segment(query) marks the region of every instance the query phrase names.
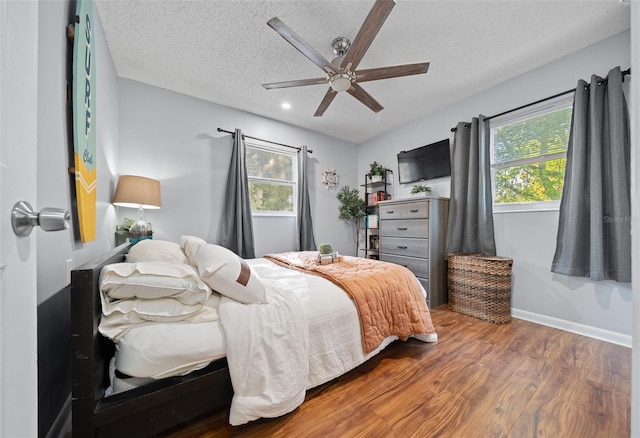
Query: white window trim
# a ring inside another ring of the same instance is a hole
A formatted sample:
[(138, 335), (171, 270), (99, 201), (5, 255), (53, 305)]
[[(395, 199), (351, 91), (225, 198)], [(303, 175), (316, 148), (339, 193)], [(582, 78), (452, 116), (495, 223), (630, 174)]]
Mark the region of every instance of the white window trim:
[[(523, 203), (495, 204), (495, 169), (498, 168), (508, 167), (530, 161), (536, 162), (555, 159), (560, 155), (564, 156), (566, 154), (555, 154), (543, 157), (538, 157), (507, 162), (498, 165), (494, 164), (494, 149), (493, 136), (491, 136), (490, 151), (492, 195), (493, 209), (493, 213), (514, 213), (529, 212), (558, 211), (560, 206), (560, 200), (556, 201), (542, 201)], [(532, 118), (557, 110), (571, 106), (574, 99), (574, 93), (569, 93), (528, 107), (521, 110), (514, 111), (499, 117), (490, 120), (490, 129), (498, 128), (502, 126), (515, 123)]]
[(490, 119), (490, 127), (492, 128), (514, 123), (531, 118), (559, 109), (572, 105), (574, 98), (574, 94), (571, 93), (547, 100), (538, 104), (532, 105), (517, 111), (511, 111), (510, 113)]
[(245, 139), (245, 148), (258, 149), (269, 152), (274, 152), (292, 157), (292, 172), (293, 180), (291, 181), (257, 177), (252, 177), (248, 176), (248, 181), (259, 181), (274, 184), (293, 186), (293, 212), (271, 211), (254, 211), (252, 208), (252, 217), (297, 217), (298, 205), (298, 166), (297, 151), (290, 148), (269, 143), (254, 139)]
[(559, 211), (560, 201), (537, 201), (539, 202), (521, 203), (499, 204), (493, 204), (493, 214), (518, 213), (547, 212)]

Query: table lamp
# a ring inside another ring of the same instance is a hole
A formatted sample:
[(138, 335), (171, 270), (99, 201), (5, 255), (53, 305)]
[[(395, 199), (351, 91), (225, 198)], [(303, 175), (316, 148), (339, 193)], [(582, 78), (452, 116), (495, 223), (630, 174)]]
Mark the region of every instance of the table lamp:
[(159, 181), (153, 179), (140, 176), (130, 175), (120, 175), (112, 202), (115, 206), (138, 208), (138, 214), (136, 220), (129, 229), (129, 239), (130, 243), (135, 244), (140, 240), (152, 238), (152, 231), (151, 226), (146, 220), (144, 216), (144, 208), (151, 209), (157, 209), (161, 208), (161, 194)]

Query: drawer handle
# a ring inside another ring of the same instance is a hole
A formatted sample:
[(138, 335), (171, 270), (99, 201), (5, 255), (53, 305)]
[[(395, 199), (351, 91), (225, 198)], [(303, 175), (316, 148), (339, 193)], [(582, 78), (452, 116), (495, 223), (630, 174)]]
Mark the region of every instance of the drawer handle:
[(392, 214), (395, 212), (393, 210), (389, 210), (388, 209), (387, 214)]
[(416, 213), (420, 210), (416, 209), (411, 209), (410, 212), (412, 213)]
[(407, 246), (397, 245), (397, 248), (400, 249), (405, 249), (409, 248)]
[(397, 230), (403, 231), (409, 229), (406, 227), (397, 227)]

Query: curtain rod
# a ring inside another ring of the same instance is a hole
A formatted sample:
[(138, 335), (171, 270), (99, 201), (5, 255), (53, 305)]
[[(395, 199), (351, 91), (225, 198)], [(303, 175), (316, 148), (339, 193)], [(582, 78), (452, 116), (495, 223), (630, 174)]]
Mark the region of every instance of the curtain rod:
[[(534, 102), (523, 105), (516, 108), (505, 111), (485, 118), (485, 120), (488, 120), (516, 111), (553, 99), (576, 91), (574, 87), (573, 89), (567, 90), (545, 98), (538, 100)], [(629, 69), (622, 71), (622, 75), (623, 81), (625, 76), (631, 74), (631, 67)], [(451, 132), (455, 132), (457, 127), (451, 128)]]
[[(273, 144), (290, 148), (295, 149), (299, 151), (301, 151), (301, 147), (292, 146), (280, 143), (275, 142), (268, 140), (262, 139), (244, 134), (243, 135), (244, 138), (248, 138)], [(230, 134), (235, 137), (235, 132), (230, 131), (222, 129), (223, 128), (217, 128), (217, 132), (222, 132)], [(313, 151), (309, 149), (307, 149), (308, 154), (309, 153), (313, 153)]]

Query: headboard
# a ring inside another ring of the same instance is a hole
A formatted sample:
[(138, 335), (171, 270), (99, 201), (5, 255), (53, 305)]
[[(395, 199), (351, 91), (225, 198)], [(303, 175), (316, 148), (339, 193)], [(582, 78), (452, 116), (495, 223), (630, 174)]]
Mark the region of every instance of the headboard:
[(109, 385), (108, 367), (115, 350), (114, 344), (97, 331), (101, 315), (99, 288), (100, 272), (105, 265), (124, 261), (129, 245), (125, 244), (114, 249), (102, 256), (73, 270), (71, 274), (72, 382), (72, 432), (74, 437), (111, 436), (149, 436), (194, 418), (208, 412), (219, 411), (229, 407), (232, 396), (232, 389), (226, 359), (215, 361), (205, 368), (187, 375), (159, 380), (151, 384), (105, 398), (102, 394)]

